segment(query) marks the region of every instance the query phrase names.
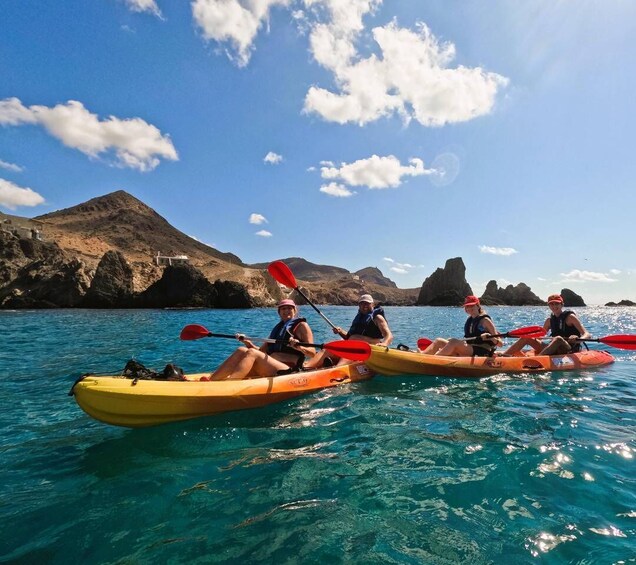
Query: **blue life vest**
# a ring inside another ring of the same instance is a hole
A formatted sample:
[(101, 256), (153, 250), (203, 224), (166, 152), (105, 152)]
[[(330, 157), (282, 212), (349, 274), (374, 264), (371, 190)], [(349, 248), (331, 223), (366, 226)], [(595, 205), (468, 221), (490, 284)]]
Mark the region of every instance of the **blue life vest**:
[(294, 333), (295, 329), (300, 322), (305, 322), (306, 318), (293, 318), (293, 319), (286, 321), (281, 320), (272, 330), (269, 337), (270, 339), (281, 340), (279, 343), (270, 343), (267, 347), (267, 352), (270, 354), (278, 352), (291, 354), (300, 357), (304, 357), (302, 353), (296, 349), (290, 347), (286, 345), (290, 338)]
[[(581, 334), (575, 326), (568, 326), (566, 323), (566, 319), (574, 312), (569, 310), (563, 310), (558, 317), (551, 313), (550, 320), (550, 326), (551, 336), (554, 337), (560, 336), (566, 339), (572, 335), (581, 336)], [(572, 352), (578, 352), (581, 348), (581, 343), (575, 343), (571, 344)]]
[(382, 307), (375, 307), (370, 313), (366, 314), (359, 312), (357, 313), (347, 334), (347, 338), (353, 335), (359, 335), (371, 338), (381, 338), (383, 337), (382, 333), (376, 324), (374, 320), (376, 316), (380, 315), (384, 316), (384, 311)]
[(483, 314), (474, 318), (472, 317), (468, 317), (464, 329), (464, 338), (478, 338), (471, 341), (470, 345), (488, 350), (492, 353), (495, 349), (495, 342), (488, 340), (484, 340), (479, 336), (487, 331), (485, 327), (481, 323), (483, 319), (487, 318), (492, 320), (488, 314)]

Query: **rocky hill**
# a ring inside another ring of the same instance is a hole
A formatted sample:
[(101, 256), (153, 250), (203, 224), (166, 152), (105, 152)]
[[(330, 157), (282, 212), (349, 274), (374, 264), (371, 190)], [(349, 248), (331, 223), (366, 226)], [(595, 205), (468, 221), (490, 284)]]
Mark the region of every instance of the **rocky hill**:
[[(41, 229), (43, 241), (29, 240), (30, 236), (3, 230), (1, 234), (4, 242), (0, 251), (0, 307), (68, 307), (79, 306), (102, 307), (147, 307), (188, 306), (233, 307), (265, 306), (274, 304), (285, 293), (266, 271), (267, 264), (247, 265), (236, 255), (219, 251), (184, 234), (140, 200), (121, 190), (78, 205), (34, 218)], [(386, 304), (413, 305), (417, 290), (398, 289), (392, 282), (370, 268), (374, 275), (367, 284), (344, 268), (314, 264), (302, 258), (285, 259), (306, 293), (315, 303), (355, 304), (360, 293), (372, 292)], [(164, 256), (187, 256), (187, 267), (172, 270), (156, 263), (155, 257), (159, 251)], [(174, 284), (191, 289), (195, 296), (188, 305), (188, 293), (173, 291)], [(56, 302), (56, 295), (67, 297)], [(62, 274), (55, 277), (56, 269)], [(23, 218), (25, 225), (31, 220)]]
[[(0, 227), (0, 308), (89, 307), (186, 307), (190, 306), (236, 308), (273, 305), (290, 291), (281, 287), (267, 272), (268, 263), (246, 264), (236, 255), (219, 251), (184, 234), (140, 200), (121, 190), (72, 207), (30, 219), (7, 215)], [(304, 258), (293, 257), (282, 259), (290, 268), (303, 292), (316, 304), (355, 305), (360, 294), (371, 293), (377, 302), (386, 305), (458, 306), (472, 291), (465, 277), (466, 269), (461, 257), (450, 259), (426, 279), (421, 288), (400, 289), (376, 267), (367, 267), (353, 273), (344, 268), (312, 263)], [(485, 304), (527, 305), (544, 303), (523, 283), (500, 290), (492, 280), (482, 298)], [(157, 252), (169, 257), (187, 256), (186, 264), (166, 266), (157, 262)], [(562, 292), (567, 305), (584, 305), (583, 298), (564, 288)]]
[[(319, 282), (328, 279), (336, 279), (340, 277), (350, 275), (349, 271), (343, 268), (316, 264), (310, 262), (302, 258), (296, 257), (290, 257), (283, 260), (287, 266), (291, 269), (297, 279), (309, 282)], [(258, 269), (266, 269), (270, 262), (263, 263), (251, 264), (250, 267)]]
[(366, 283), (370, 283), (388, 287), (397, 288), (397, 286), (394, 281), (391, 280), (384, 276), (380, 270), (376, 267), (368, 267), (355, 272), (354, 275), (357, 275), (362, 281)]

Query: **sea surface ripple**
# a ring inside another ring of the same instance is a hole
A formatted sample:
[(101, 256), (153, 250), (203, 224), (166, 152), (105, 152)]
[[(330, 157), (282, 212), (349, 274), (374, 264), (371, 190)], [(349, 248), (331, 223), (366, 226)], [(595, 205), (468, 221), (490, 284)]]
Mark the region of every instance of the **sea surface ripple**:
[[(201, 323), (214, 332), (266, 337), (276, 320), (275, 310), (0, 311), (0, 397), (5, 401), (0, 417), (0, 562), (15, 563), (432, 563), (632, 563), (636, 561), (636, 352), (591, 344), (615, 354), (616, 363), (600, 370), (521, 376), (500, 375), (476, 381), (405, 376), (385, 377), (326, 390), (277, 405), (133, 431), (104, 425), (87, 417), (67, 394), (76, 377), (87, 372), (107, 373), (120, 370), (130, 357), (156, 369), (172, 361), (189, 373), (210, 370), (234, 349), (236, 341), (219, 339), (180, 342), (177, 335), (186, 323)], [(389, 308), (385, 312), (398, 342), (413, 346), (419, 337), (456, 336), (463, 327), (464, 315), (460, 308)], [(593, 335), (636, 334), (636, 308), (587, 307), (576, 311)], [(493, 307), (489, 310), (500, 330), (543, 323), (545, 308)], [(335, 339), (328, 326), (308, 307), (303, 309), (319, 343)], [(323, 306), (322, 310), (335, 324), (347, 327), (356, 309)]]

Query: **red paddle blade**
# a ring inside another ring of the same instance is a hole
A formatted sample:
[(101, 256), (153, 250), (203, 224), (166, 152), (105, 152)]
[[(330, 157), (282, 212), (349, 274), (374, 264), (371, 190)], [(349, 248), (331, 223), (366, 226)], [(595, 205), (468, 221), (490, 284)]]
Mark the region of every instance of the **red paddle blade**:
[(598, 339), (599, 342), (618, 348), (623, 349), (632, 350), (636, 350), (636, 335), (613, 335), (604, 337)]
[(537, 338), (545, 336), (546, 332), (542, 326), (528, 326), (530, 327), (519, 328), (506, 333), (507, 337), (516, 337)]
[(298, 285), (292, 272), (284, 262), (280, 261), (273, 261), (268, 267), (268, 271), (273, 278), (278, 282), (289, 288), (295, 289)]
[(184, 327), (180, 334), (180, 340), (194, 340), (199, 339), (204, 337), (208, 337), (210, 333), (204, 326), (196, 324), (192, 324)]
[(427, 348), (432, 342), (433, 341), (428, 338), (424, 337), (417, 340), (417, 346), (419, 350), (423, 350)]
[(369, 358), (371, 351), (370, 345), (366, 342), (354, 340), (350, 340), (346, 341), (336, 341), (327, 343), (323, 345), (324, 349), (340, 357), (351, 360), (359, 361), (363, 361)]

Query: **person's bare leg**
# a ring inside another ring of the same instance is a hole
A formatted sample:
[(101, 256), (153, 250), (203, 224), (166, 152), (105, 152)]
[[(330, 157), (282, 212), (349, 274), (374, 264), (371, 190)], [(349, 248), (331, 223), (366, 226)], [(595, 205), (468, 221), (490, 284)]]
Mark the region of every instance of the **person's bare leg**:
[(436, 353), (436, 355), (445, 356), (473, 356), (473, 350), (472, 346), (468, 345), (462, 340), (451, 338), (445, 346)]
[(323, 366), (324, 361), (329, 355), (327, 351), (323, 349), (323, 350), (319, 352), (312, 358), (304, 363), (304, 368), (310, 369), (314, 369)]
[(234, 351), (214, 372), (210, 377), (213, 380), (223, 380), (235, 371), (236, 367), (245, 356), (248, 350), (246, 346), (241, 346)]
[(441, 338), (436, 338), (433, 342), (422, 351), (422, 353), (427, 354), (434, 355), (448, 343), (448, 340)]
[(562, 336), (557, 336), (551, 341), (549, 345), (544, 348), (539, 354), (542, 355), (558, 355), (570, 353), (571, 348), (567, 341)]
[(239, 347), (209, 378), (214, 381), (231, 379), (236, 380), (244, 379), (251, 374), (258, 376), (274, 376), (280, 370), (284, 370), (288, 368), (286, 364), (277, 360), (257, 349), (244, 347)]
[(534, 350), (535, 354), (537, 354), (541, 351), (543, 347), (542, 343), (538, 340), (530, 338), (521, 338), (502, 353), (502, 356), (515, 356), (522, 351), (524, 347), (529, 346)]

